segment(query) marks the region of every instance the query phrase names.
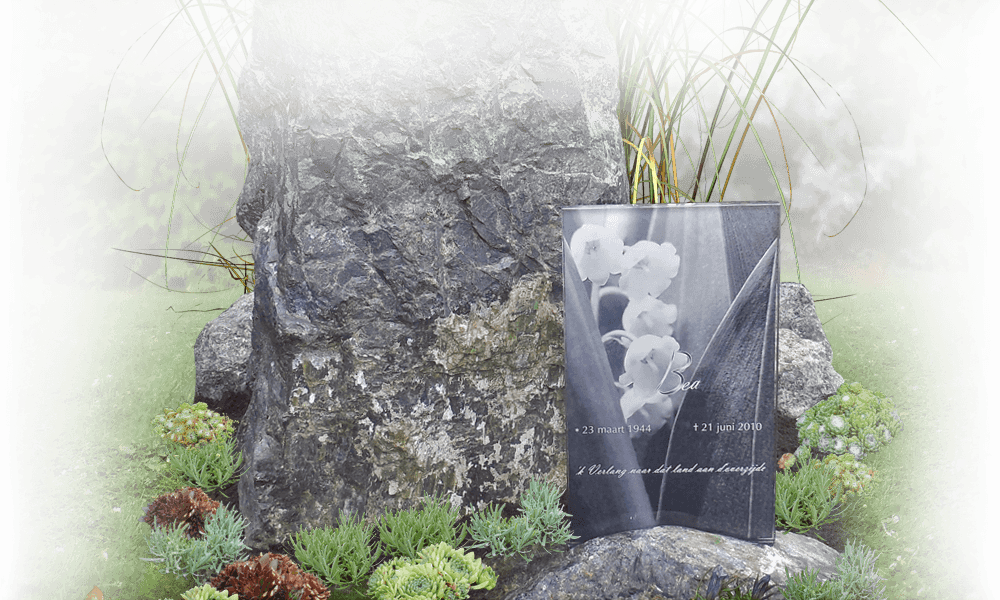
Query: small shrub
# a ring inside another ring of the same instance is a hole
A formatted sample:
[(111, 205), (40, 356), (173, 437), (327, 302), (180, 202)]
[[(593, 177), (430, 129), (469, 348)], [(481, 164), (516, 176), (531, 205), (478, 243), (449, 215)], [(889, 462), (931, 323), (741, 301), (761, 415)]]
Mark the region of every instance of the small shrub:
[(194, 485), (204, 490), (211, 491), (223, 489), (236, 480), (239, 467), (242, 462), (242, 453), (235, 452), (235, 441), (227, 436), (195, 446), (183, 446), (168, 456), (168, 465), (170, 469)]
[(860, 544), (856, 546), (851, 542), (847, 542), (843, 553), (837, 558), (837, 572), (835, 577), (829, 580), (820, 580), (818, 572), (809, 570), (790, 575), (786, 572), (787, 580), (782, 593), (787, 600), (886, 600), (885, 589), (882, 583), (884, 579), (878, 574), (875, 564), (877, 557), (873, 551)]
[(508, 520), (502, 516), (502, 509), (498, 506), (490, 505), (485, 509), (472, 515), (469, 528), (470, 537), (475, 541), (469, 548), (489, 548), (489, 556), (499, 556), (503, 557), (517, 555), (530, 562), (534, 547), (540, 543), (540, 537), (539, 532), (531, 527), (526, 517), (522, 515)]
[(851, 541), (845, 545), (844, 552), (837, 558), (837, 582), (844, 597), (853, 600), (882, 600), (886, 598), (884, 585), (881, 583), (885, 580), (879, 575), (875, 564), (877, 559), (875, 552), (861, 544), (854, 545)]
[(831, 581), (819, 580), (819, 572), (807, 569), (799, 573), (789, 574), (786, 568), (786, 583), (782, 591), (785, 600), (844, 600), (837, 585)]

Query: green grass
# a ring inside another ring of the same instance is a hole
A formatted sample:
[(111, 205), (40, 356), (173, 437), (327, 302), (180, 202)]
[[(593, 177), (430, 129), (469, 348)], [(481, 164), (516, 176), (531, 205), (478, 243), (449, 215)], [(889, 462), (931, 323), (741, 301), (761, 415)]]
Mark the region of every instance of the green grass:
[[(165, 479), (161, 443), (152, 433), (149, 420), (163, 409), (192, 399), (194, 388), (193, 344), (202, 326), (220, 312), (174, 312), (228, 306), (239, 296), (239, 290), (211, 296), (185, 296), (152, 289), (138, 294), (53, 289), (49, 286), (32, 301), (22, 317), (32, 334), (25, 342), (20, 433), (15, 460), (22, 472), (17, 518), (23, 527), (14, 560), (17, 598), (81, 599), (97, 584), (108, 600), (176, 598), (192, 584), (158, 572), (155, 564), (137, 560), (145, 555), (147, 526), (139, 522), (143, 507), (158, 494), (174, 489)], [(850, 275), (803, 278), (817, 299), (854, 293), (853, 297), (816, 303), (834, 351), (834, 367), (847, 379), (893, 396), (904, 418), (904, 430), (889, 446), (869, 458), (881, 477), (872, 491), (845, 509), (843, 524), (851, 536), (882, 554), (877, 564), (887, 581), (890, 598), (975, 598), (975, 561), (962, 560), (964, 534), (977, 529), (974, 495), (955, 483), (972, 476), (966, 441), (981, 431), (960, 400), (975, 391), (961, 385), (961, 348), (948, 345), (948, 334), (963, 326), (962, 315), (943, 310), (935, 291), (947, 294), (948, 284), (937, 279), (902, 277), (866, 288)]]
[(108, 600), (176, 598), (192, 584), (158, 572), (155, 564), (137, 560), (148, 555), (145, 540), (148, 526), (139, 522), (144, 507), (158, 494), (168, 490), (160, 440), (152, 432), (149, 421), (163, 409), (192, 399), (194, 391), (193, 343), (203, 326), (220, 312), (173, 312), (184, 309), (226, 307), (236, 299), (238, 292), (197, 296), (170, 294), (154, 289), (136, 294), (70, 289), (47, 285), (28, 300), (21, 316), (28, 332), (21, 376), (21, 424), (14, 457), (24, 483), (15, 501), (20, 531), (13, 572), (17, 598), (82, 600), (96, 584)]
[(849, 382), (854, 381), (894, 397), (905, 427), (891, 444), (865, 459), (878, 470), (876, 487), (845, 507), (842, 523), (849, 539), (859, 540), (880, 554), (877, 565), (887, 580), (888, 598), (977, 598), (978, 576), (972, 554), (977, 526), (974, 462), (978, 415), (973, 411), (975, 388), (968, 379), (975, 374), (977, 341), (960, 317), (969, 306), (961, 292), (975, 294), (968, 282), (943, 280), (940, 275), (918, 274), (892, 275), (876, 284), (863, 284), (862, 271), (802, 280), (816, 299), (853, 294), (850, 298), (817, 302), (817, 311), (834, 351), (834, 368)]

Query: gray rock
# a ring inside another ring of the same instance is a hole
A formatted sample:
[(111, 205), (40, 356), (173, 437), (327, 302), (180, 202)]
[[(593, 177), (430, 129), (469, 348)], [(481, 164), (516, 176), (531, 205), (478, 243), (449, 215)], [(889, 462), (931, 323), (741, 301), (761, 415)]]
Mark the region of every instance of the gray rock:
[(832, 367), (832, 349), (822, 329), (822, 324), (817, 316), (811, 295), (802, 284), (785, 282), (781, 284), (779, 309), (778, 393), (775, 416), (775, 434), (776, 456), (793, 451), (798, 447), (798, 436), (795, 422), (806, 410), (835, 393), (844, 380)]
[(250, 377), (249, 362), (251, 350), (252, 315), (254, 296), (252, 292), (244, 295), (215, 319), (206, 325), (197, 338), (194, 348), (196, 377), (195, 402), (204, 402), (212, 410), (238, 420), (242, 417), (250, 400)]
[(238, 210), (240, 225), (253, 236), (256, 273), (253, 342), (253, 397), (238, 434), (247, 467), (238, 487), (242, 514), (249, 520), (248, 543), (259, 549), (276, 544), (300, 527), (332, 524), (342, 509), (371, 515), (414, 504), (421, 495), (448, 492), (455, 503), (478, 508), (493, 500), (514, 501), (534, 475), (566, 480), (565, 428), (562, 404), (562, 318), (559, 306), (562, 253), (560, 207), (567, 205), (627, 202), (622, 147), (615, 111), (618, 98), (616, 51), (601, 2), (569, 0), (517, 3), (470, 0), (373, 1), (353, 12), (336, 3), (299, 0), (266, 0), (255, 3), (253, 49), (241, 79), (241, 127), (253, 158)]
[[(832, 351), (813, 307), (810, 293), (800, 284), (783, 283), (780, 323), (785, 327), (779, 330), (779, 406), (776, 436), (777, 455), (794, 451), (798, 444), (795, 421), (805, 410), (831, 395), (844, 382), (831, 366)], [(253, 292), (241, 297), (233, 306), (207, 325), (199, 336), (194, 348), (196, 371), (195, 402), (206, 402), (211, 409), (237, 419), (241, 418), (250, 400), (249, 374), (250, 334), (252, 323)], [(450, 347), (435, 349), (435, 361), (450, 368), (480, 357), (453, 343)], [(456, 315), (450, 321), (452, 339), (456, 327), (465, 327)], [(798, 331), (813, 337), (801, 338)]]
[[(777, 455), (794, 451), (798, 444), (795, 419), (811, 406), (832, 394), (843, 381), (830, 364), (832, 353), (812, 304), (810, 293), (799, 284), (783, 283), (780, 324), (787, 326), (779, 330), (779, 406), (776, 439)], [(241, 297), (232, 307), (206, 326), (195, 344), (196, 386), (195, 402), (206, 402), (211, 409), (237, 419), (241, 418), (250, 400), (248, 363), (250, 351), (253, 293)], [(465, 354), (460, 345), (453, 345), (447, 349), (436, 349), (435, 361), (447, 367), (454, 367), (461, 362), (469, 362), (476, 354)], [(455, 326), (462, 327), (459, 318), (453, 317), (450, 322)], [(797, 332), (807, 333), (812, 338), (802, 338)]]
[(705, 583), (713, 570), (718, 569), (726, 576), (748, 579), (770, 574), (772, 582), (781, 585), (787, 581), (786, 572), (795, 573), (805, 569), (818, 570), (824, 579), (830, 578), (836, 571), (837, 551), (811, 538), (797, 534), (778, 532), (774, 546), (767, 546), (678, 526), (663, 526), (650, 529), (631, 531), (593, 539), (564, 553), (542, 557), (526, 565), (520, 558), (520, 565), (508, 560), (496, 566), (499, 580), (496, 588), (488, 593), (477, 592), (472, 598), (492, 598), (508, 600), (631, 600), (659, 598), (688, 600), (704, 590)]

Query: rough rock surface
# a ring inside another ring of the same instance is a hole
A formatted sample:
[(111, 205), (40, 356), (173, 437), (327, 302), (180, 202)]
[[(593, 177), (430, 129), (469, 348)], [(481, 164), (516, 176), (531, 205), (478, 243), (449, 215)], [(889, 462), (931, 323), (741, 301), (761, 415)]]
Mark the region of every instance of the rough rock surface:
[(818, 570), (823, 578), (829, 578), (835, 571), (837, 551), (809, 537), (779, 531), (774, 546), (767, 546), (678, 526), (662, 526), (650, 529), (625, 532), (590, 540), (564, 553), (545, 556), (526, 565), (522, 559), (506, 560), (495, 567), (499, 576), (498, 586), (490, 592), (474, 592), (473, 599), (494, 598), (508, 600), (631, 600), (661, 598), (688, 600), (704, 589), (705, 582), (713, 570), (719, 568), (725, 575), (746, 579), (770, 574), (772, 581), (780, 585), (786, 581), (786, 569), (790, 574), (806, 569)]
[[(797, 445), (797, 433), (794, 420), (805, 410), (833, 393), (843, 381), (830, 364), (832, 353), (812, 304), (810, 293), (799, 284), (783, 283), (779, 335), (779, 426), (776, 431), (777, 455), (793, 451)], [(195, 346), (196, 382), (195, 402), (206, 402), (211, 409), (237, 419), (241, 418), (250, 400), (249, 377), (250, 333), (252, 325), (253, 292), (243, 296), (229, 309), (207, 325), (199, 336)], [(439, 330), (452, 343), (447, 347), (433, 349), (435, 362), (453, 370), (463, 362), (466, 369), (494, 353), (493, 348), (477, 354), (475, 346), (482, 344), (491, 325), (482, 321), (482, 317), (472, 322), (458, 315), (452, 315)], [(557, 358), (550, 355), (548, 363), (551, 368), (557, 368)], [(505, 320), (509, 315), (493, 315), (492, 321)], [(520, 359), (522, 363), (529, 354), (523, 354)], [(523, 372), (519, 366), (514, 373)]]
[(199, 335), (194, 346), (194, 355), (196, 374), (195, 402), (204, 402), (212, 410), (238, 420), (242, 417), (250, 400), (250, 373), (249, 364), (251, 349), (252, 315), (254, 299), (253, 292), (244, 295), (215, 319), (206, 325)]
[(822, 329), (822, 324), (817, 316), (811, 294), (805, 287), (797, 283), (785, 282), (780, 287), (779, 315), (778, 390), (775, 417), (775, 443), (777, 456), (787, 452), (792, 452), (799, 446), (795, 420), (811, 407), (835, 393), (844, 380), (832, 367), (832, 349)]
[(453, 502), (475, 507), (493, 500), (513, 501), (533, 476), (565, 477), (565, 429), (562, 405), (562, 318), (558, 305), (562, 252), (560, 207), (627, 201), (618, 120), (617, 55), (601, 1), (496, 2), (484, 0), (424, 0), (402, 3), (376, 0), (355, 11), (340, 3), (299, 0), (265, 0), (255, 3), (253, 49), (241, 79), (241, 125), (252, 159), (238, 209), (239, 224), (253, 237), (256, 274), (253, 343), (253, 396), (238, 434), (247, 467), (239, 485), (240, 510), (248, 520), (248, 543), (257, 549), (272, 546), (300, 527), (332, 524), (342, 509), (371, 515), (412, 504), (423, 494), (450, 493)]

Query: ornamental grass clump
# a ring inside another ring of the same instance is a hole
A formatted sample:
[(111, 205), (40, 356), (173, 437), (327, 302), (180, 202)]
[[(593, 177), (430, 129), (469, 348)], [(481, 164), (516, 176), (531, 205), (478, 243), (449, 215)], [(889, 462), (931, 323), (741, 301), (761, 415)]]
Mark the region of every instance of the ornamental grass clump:
[(902, 423), (892, 399), (880, 393), (864, 389), (859, 382), (841, 385), (836, 394), (807, 410), (797, 421), (800, 445), (796, 452), (799, 457), (815, 454), (821, 457), (831, 454), (842, 454), (849, 453), (859, 459), (889, 443), (901, 429)]
[(369, 582), (369, 594), (377, 600), (460, 600), (468, 597), (471, 589), (493, 589), (497, 582), (496, 573), (470, 552), (466, 554), (444, 542), (423, 548), (415, 558), (396, 558), (382, 564), (376, 569)]

